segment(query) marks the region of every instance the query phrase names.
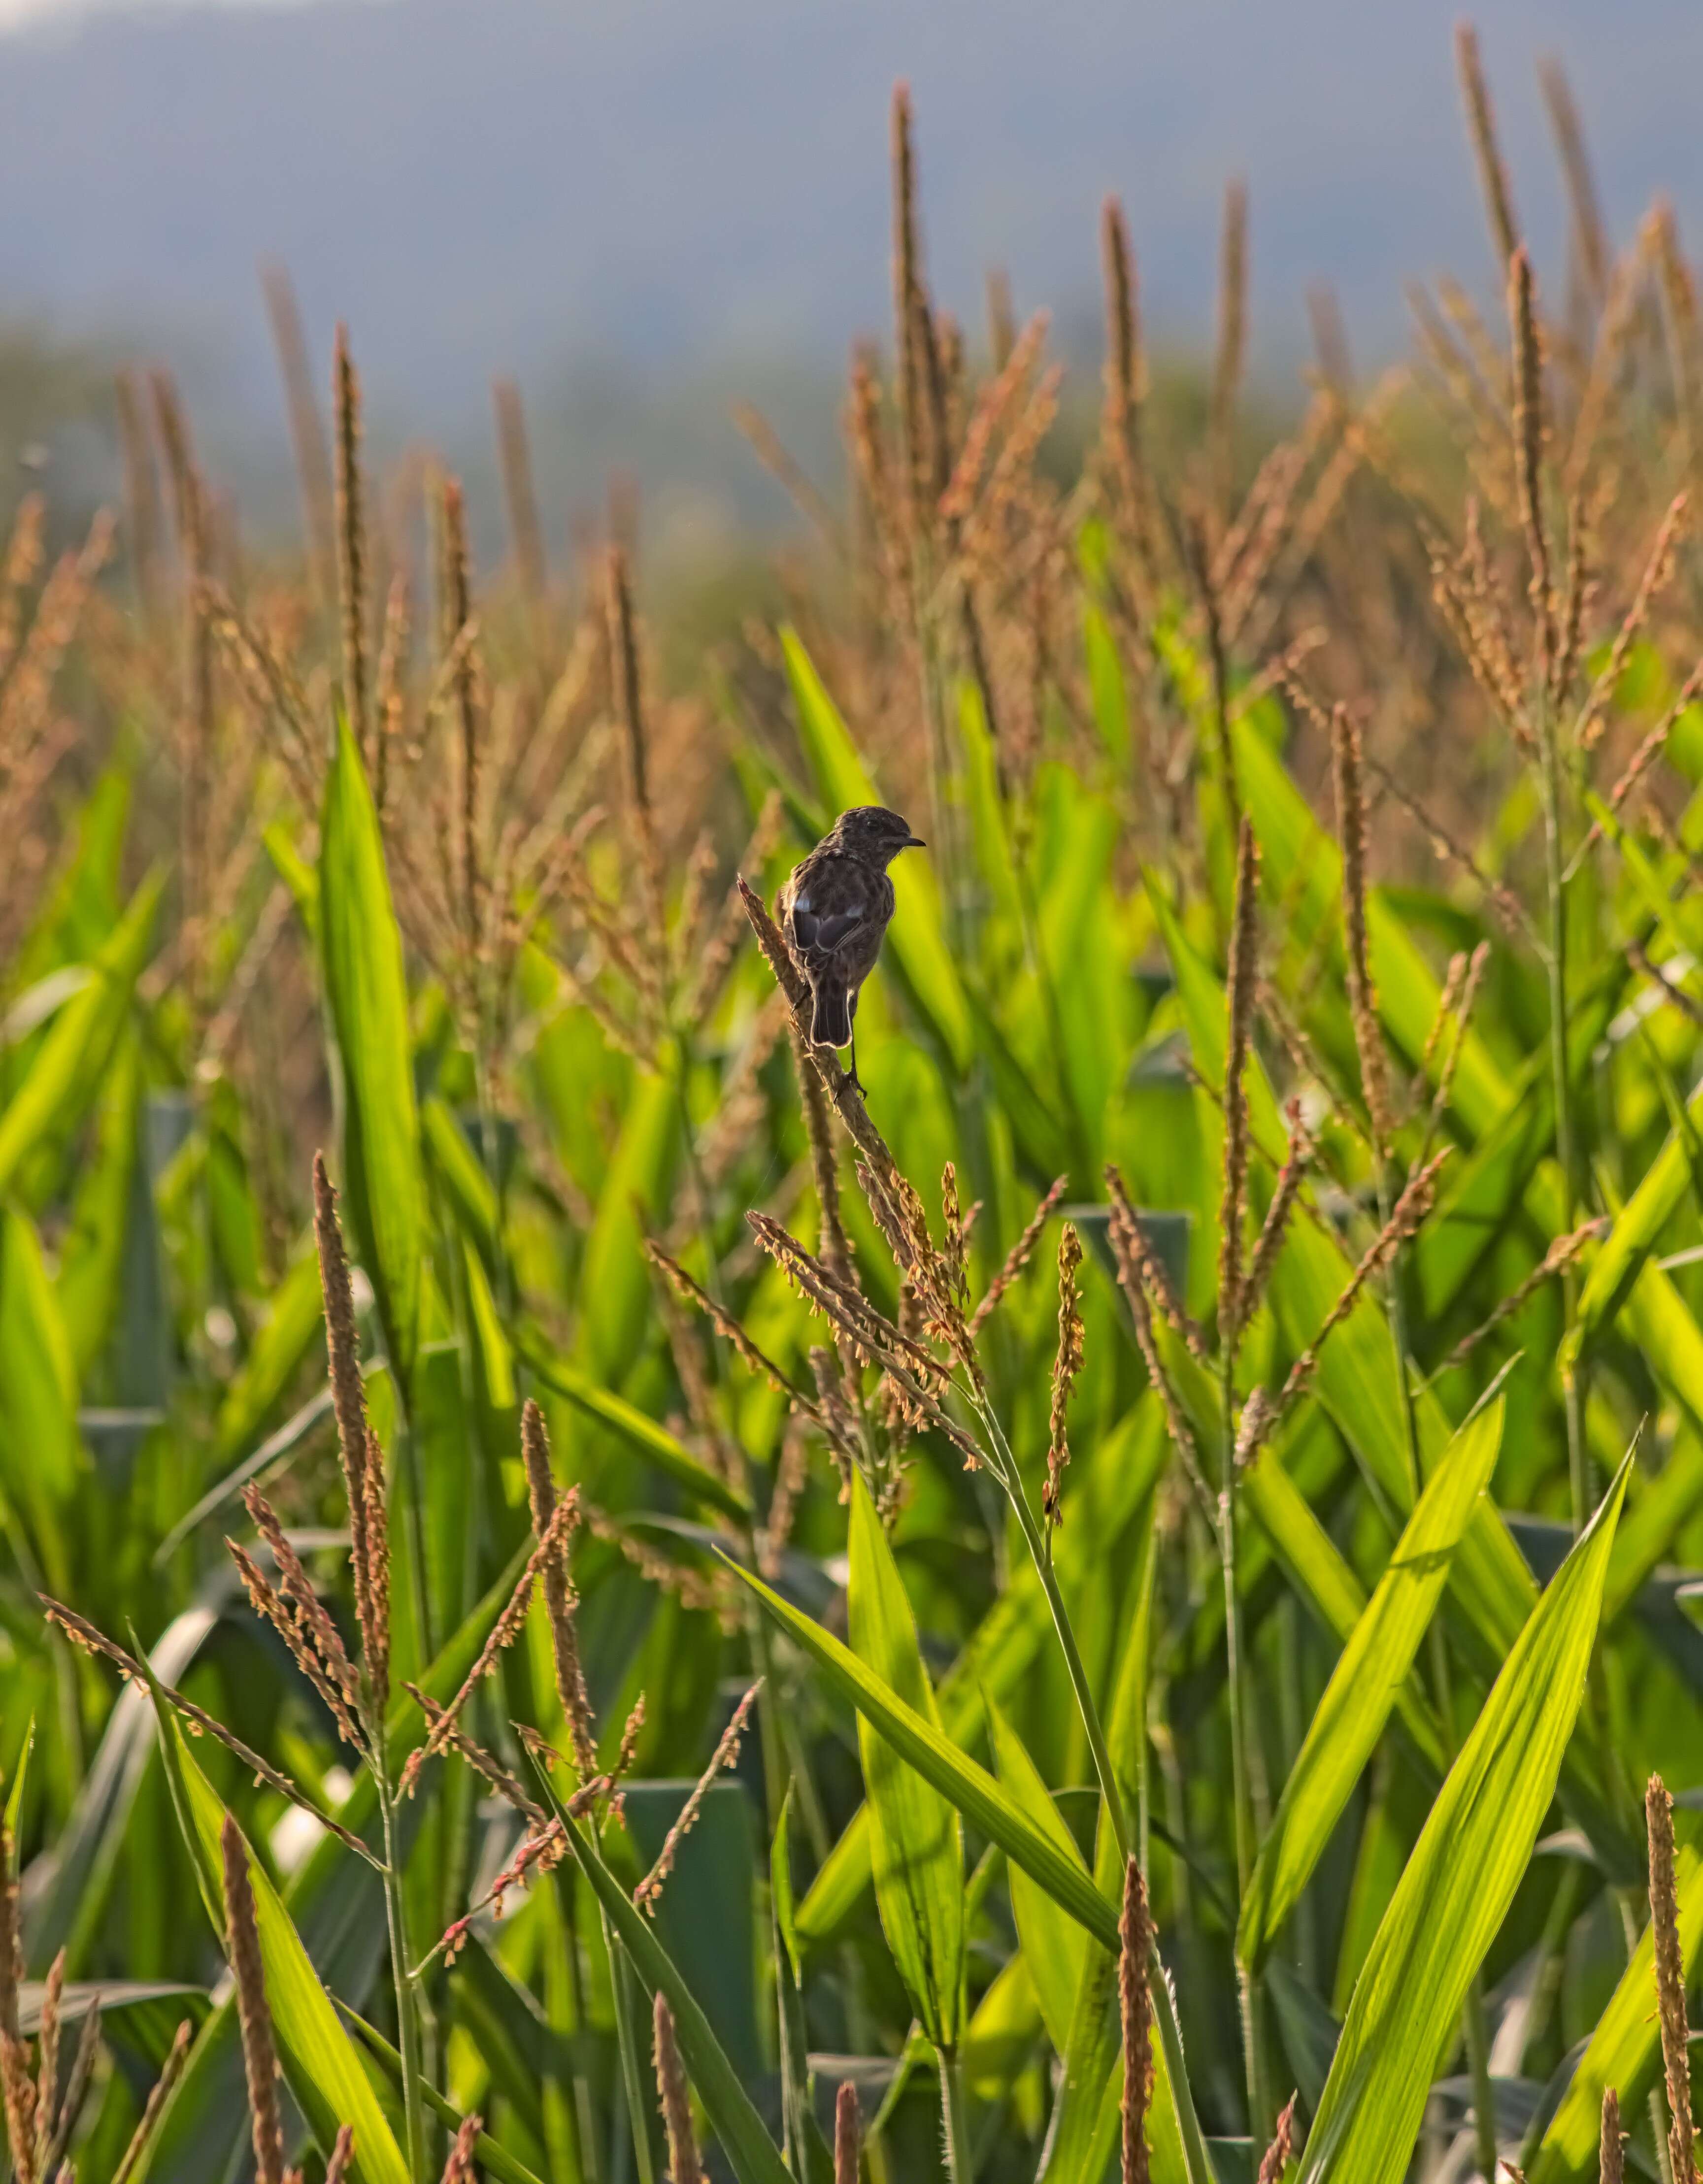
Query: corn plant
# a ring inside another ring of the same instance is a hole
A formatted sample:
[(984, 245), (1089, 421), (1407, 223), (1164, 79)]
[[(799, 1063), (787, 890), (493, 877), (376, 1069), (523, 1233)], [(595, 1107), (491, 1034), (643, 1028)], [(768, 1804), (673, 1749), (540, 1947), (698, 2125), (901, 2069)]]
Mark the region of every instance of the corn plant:
[[(811, 527), (784, 571), (790, 619), (739, 621), (684, 676), (644, 604), (639, 513), (620, 493), (570, 571), (546, 554), (516, 388), (495, 398), (512, 554), (481, 582), (458, 481), (424, 458), (370, 476), (353, 341), (338, 333), (327, 433), (286, 276), (266, 275), (304, 497), (299, 566), (243, 554), (169, 378), (122, 375), (123, 507), (47, 570), (43, 506), (24, 504), (0, 580), (0, 2097), (20, 2179), (803, 2184), (1072, 2184), (1696, 2175), (1686, 1992), (1702, 1936), (1702, 1433), (1700, 566), (1688, 520), (1703, 437), (1703, 333), (1672, 209), (1611, 248), (1565, 79), (1545, 70), (1571, 221), (1565, 296), (1550, 301), (1524, 248), (1476, 40), (1458, 53), (1493, 248), (1494, 311), (1453, 281), (1415, 295), (1415, 365), (1363, 390), (1326, 295), (1305, 415), (1265, 445), (1245, 415), (1248, 205), (1227, 193), (1216, 352), (1186, 430), (1150, 389), (1129, 223), (1106, 205), (1104, 397), (1081, 462), (1060, 454), (1062, 374), (995, 276), (984, 342), (937, 307), (925, 265), (910, 100), (894, 100), (894, 327), (852, 361), (843, 510), (746, 420)], [(843, 808), (907, 809), (931, 845), (895, 867), (897, 909), (860, 1022), (862, 1087), (809, 1038), (809, 996), (772, 910), (785, 873)]]

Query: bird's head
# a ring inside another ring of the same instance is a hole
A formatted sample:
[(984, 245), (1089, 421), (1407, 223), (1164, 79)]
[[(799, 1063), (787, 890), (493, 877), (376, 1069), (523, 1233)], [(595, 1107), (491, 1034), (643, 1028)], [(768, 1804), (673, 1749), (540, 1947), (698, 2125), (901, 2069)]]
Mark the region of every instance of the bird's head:
[(913, 833), (907, 822), (900, 815), (879, 805), (852, 808), (840, 815), (833, 830), (847, 852), (883, 867), (903, 849), (927, 845)]

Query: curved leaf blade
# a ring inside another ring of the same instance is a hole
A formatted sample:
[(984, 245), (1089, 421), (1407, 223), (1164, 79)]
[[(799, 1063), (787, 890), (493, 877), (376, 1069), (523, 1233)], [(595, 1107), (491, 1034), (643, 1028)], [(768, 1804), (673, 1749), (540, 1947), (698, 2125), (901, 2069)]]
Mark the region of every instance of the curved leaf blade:
[[(938, 2048), (954, 2048), (961, 2028), (963, 1948), (962, 1829), (954, 1806), (897, 1753), (890, 1741), (859, 1714), (859, 1749), (872, 1821), (874, 1880), (881, 1925), (924, 2030)], [(853, 1652), (939, 1736), (939, 1712), (922, 1658), (911, 1605), (862, 1474), (852, 1470), (851, 1489), (849, 1623)]]
[(1308, 1881), (1397, 1702), (1448, 1578), (1451, 1560), (1478, 1496), (1488, 1484), (1500, 1446), (1505, 1406), (1500, 1397), (1464, 1426), (1425, 1489), (1377, 1585), (1343, 1651), (1293, 1766), (1243, 1900), (1237, 1935), (1237, 1955), (1250, 1967), (1258, 1968)]
[(380, 829), (363, 765), (346, 724), (340, 720), (323, 807), (320, 866), (321, 940), (326, 984), (343, 1076), (345, 1206), (377, 1296), (390, 1351), (405, 1385), (411, 1378), (417, 1340), (425, 1222), (407, 995), (401, 939), (393, 905)]
[(1366, 1956), (1301, 2164), (1298, 2184), (1351, 2176), (1357, 2184), (1400, 2184), (1421, 2125), (1432, 2081), (1456, 2033), (1467, 1990), (1512, 1898), (1550, 1801), (1581, 1701), (1600, 1616), (1613, 1536), (1631, 1462), (1628, 1456), (1594, 1518), (1527, 1620), (1436, 1801)]

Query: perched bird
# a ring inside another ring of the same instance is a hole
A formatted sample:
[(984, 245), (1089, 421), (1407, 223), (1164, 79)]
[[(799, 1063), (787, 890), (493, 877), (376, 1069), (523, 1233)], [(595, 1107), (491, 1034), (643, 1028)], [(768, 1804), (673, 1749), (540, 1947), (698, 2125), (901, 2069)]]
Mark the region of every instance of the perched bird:
[(885, 867), (902, 849), (926, 846), (901, 816), (884, 807), (869, 805), (842, 812), (829, 833), (796, 868), (782, 889), (777, 905), (780, 926), (811, 987), (812, 999), (812, 1042), (818, 1046), (852, 1049), (851, 1083), (859, 1092), (852, 1026), (860, 988), (873, 968), (895, 906), (895, 894)]

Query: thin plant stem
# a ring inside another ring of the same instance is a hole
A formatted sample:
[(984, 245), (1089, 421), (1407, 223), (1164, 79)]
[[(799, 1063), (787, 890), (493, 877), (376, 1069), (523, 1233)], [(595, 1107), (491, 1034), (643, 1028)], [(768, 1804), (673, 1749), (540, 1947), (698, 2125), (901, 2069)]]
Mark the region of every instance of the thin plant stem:
[(973, 2184), (973, 2160), (961, 2067), (955, 2048), (941, 2048), (938, 2051), (941, 2093), (942, 2126), (949, 2184)]
[(1490, 2069), (1489, 2047), (1482, 1986), (1476, 1975), (1469, 1987), (1465, 2012), (1466, 2042), (1473, 2092), (1473, 2104), (1477, 2163), (1482, 2177), (1493, 2178), (1499, 2173), (1494, 2088)]
[(382, 1739), (374, 1749), (374, 1775), (382, 1824), (385, 1853), (384, 1885), (402, 2065), (405, 2123), (409, 2172), (417, 2184), (427, 2184), (426, 2122), (422, 2095), (422, 2047), (418, 1993), (408, 1941), (394, 1798), (383, 1749)]
[(634, 1975), (621, 1943), (605, 1912), (602, 1927), (609, 1955), (619, 2053), (638, 2184), (656, 2184), (649, 2126), (649, 2095), (638, 2036)]
[[(1047, 1601), (1087, 1737), (1108, 1817), (1122, 1863), (1126, 1864), (1131, 1848), (1129, 1825), (1098, 1713), (1065, 1605), (1008, 1443), (991, 1407), (978, 1401), (974, 1405), (993, 1444), (993, 1468), (1011, 1503)], [(1178, 2020), (1168, 1976), (1155, 1940), (1149, 1955), (1149, 1975), (1155, 2016), (1175, 2104), (1189, 2184), (1213, 2184), (1214, 2173), (1193, 2105)]]
[[(1234, 1357), (1227, 1347), (1220, 1360), (1220, 1393), (1224, 1431), (1217, 1529), (1225, 1596), (1226, 1694), (1231, 1747), (1233, 1822), (1239, 1900), (1248, 1886), (1254, 1856), (1246, 1718), (1242, 1683), (1242, 1638), (1238, 1596), (1234, 1440)], [(1270, 2126), (1259, 2034), (1258, 1986), (1250, 1968), (1238, 1962), (1237, 1975), (1251, 2133), (1258, 2139), (1265, 2136)]]
[[(1561, 1233), (1570, 1233), (1576, 1225), (1576, 1143), (1572, 1082), (1567, 1054), (1567, 944), (1561, 789), (1561, 761), (1554, 711), (1540, 692), (1538, 731), (1548, 909), (1548, 978), (1550, 1021), (1549, 1039), (1555, 1107), (1557, 1157), (1561, 1173)], [(1583, 1531), (1589, 1513), (1590, 1497), (1584, 1428), (1584, 1386), (1582, 1366), (1575, 1364), (1565, 1372), (1563, 1380), (1572, 1523), (1575, 1537)], [(1564, 1328), (1569, 1336), (1577, 1321), (1578, 1282), (1576, 1270), (1570, 1267), (1562, 1273)]]

